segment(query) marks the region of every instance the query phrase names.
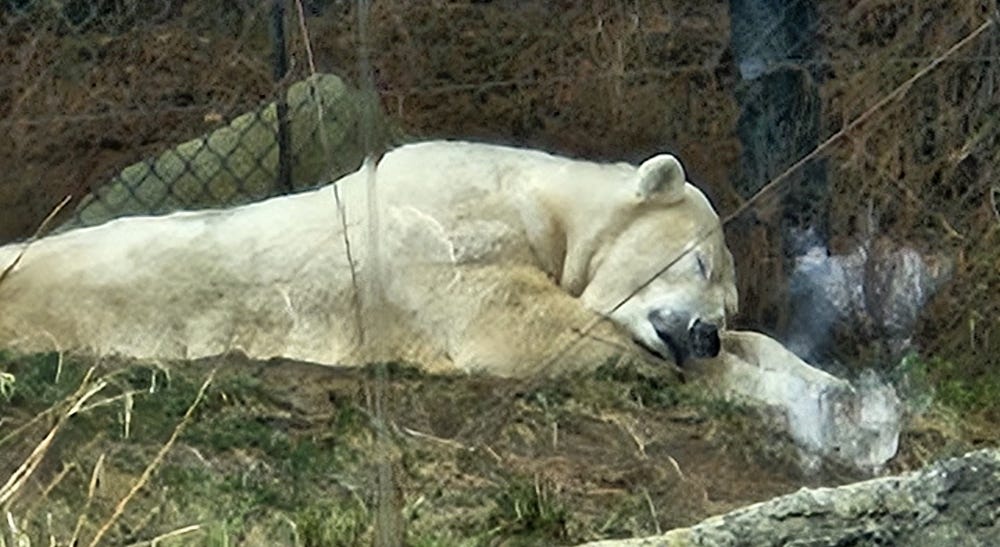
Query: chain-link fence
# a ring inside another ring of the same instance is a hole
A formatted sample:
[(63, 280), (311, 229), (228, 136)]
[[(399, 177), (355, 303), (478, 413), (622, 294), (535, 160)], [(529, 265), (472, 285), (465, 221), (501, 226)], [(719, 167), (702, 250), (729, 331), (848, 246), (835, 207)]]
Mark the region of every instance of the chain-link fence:
[[(40, 2), (6, 2), (2, 29), (8, 55), (3, 68), (6, 83), (7, 173), (5, 208), (10, 208), (0, 229), (5, 239), (21, 236), (65, 193), (74, 197), (62, 228), (96, 224), (119, 216), (241, 204), (316, 185), (358, 168), (363, 155), (358, 123), (363, 99), (339, 77), (289, 65), (289, 24), (295, 22), (282, 2), (261, 2), (216, 9), (177, 2)], [(63, 171), (53, 166), (52, 155), (65, 159)], [(47, 141), (44, 153), (36, 146)]]
[[(954, 355), (980, 354), (992, 328), (992, 284), (977, 290), (995, 266), (990, 257), (996, 225), (996, 36), (992, 29), (975, 37), (914, 82), (907, 81), (991, 16), (990, 2), (835, 5), (742, 0), (729, 3), (562, 3), (553, 18), (553, 5), (539, 2), (374, 3), (370, 29), (375, 86), (391, 125), (418, 138), (444, 136), (517, 143), (597, 159), (639, 160), (658, 150), (675, 151), (724, 215), (900, 85), (908, 89), (790, 174), (780, 199), (770, 198), (730, 224), (730, 245), (737, 254), (745, 323), (788, 337), (817, 338), (809, 333), (849, 317), (847, 332), (904, 345), (914, 328)], [(360, 165), (357, 23), (354, 4), (341, 2), (251, 2), (222, 8), (185, 2), (76, 2), (9, 0), (3, 10), (3, 202), (0, 238), (24, 238), (65, 194), (74, 195), (67, 226), (96, 223), (115, 216), (237, 204), (329, 181)], [(795, 260), (810, 256), (821, 248), (859, 263), (840, 274), (867, 280), (862, 296), (829, 295), (796, 309), (815, 279), (794, 277)], [(923, 317), (919, 326), (899, 283), (928, 296), (949, 279), (935, 304), (938, 318)], [(809, 352), (844, 346), (810, 341)], [(815, 314), (815, 307), (838, 307), (837, 312)], [(977, 341), (958, 352), (959, 340)]]
[(4, 0), (0, 21), (0, 240), (25, 238), (65, 194), (75, 198), (62, 217), (66, 227), (97, 223), (116, 216), (238, 204), (324, 183), (358, 167), (366, 150), (361, 119), (366, 102), (361, 83), (370, 76), (380, 105), (379, 141), (450, 137), (519, 144), (591, 159), (641, 160), (656, 152), (673, 151), (726, 220), (726, 236), (736, 261), (742, 310), (735, 324), (771, 333), (807, 358), (844, 373), (872, 367), (891, 374), (904, 355), (917, 351), (934, 381), (951, 390), (959, 404), (987, 404), (986, 394), (999, 394), (1000, 316), (1000, 40), (995, 0), (833, 1), (774, 0), (590, 2), (498, 1), (373, 2), (368, 23), (371, 75), (362, 72), (357, 3), (333, 0), (236, 2)]

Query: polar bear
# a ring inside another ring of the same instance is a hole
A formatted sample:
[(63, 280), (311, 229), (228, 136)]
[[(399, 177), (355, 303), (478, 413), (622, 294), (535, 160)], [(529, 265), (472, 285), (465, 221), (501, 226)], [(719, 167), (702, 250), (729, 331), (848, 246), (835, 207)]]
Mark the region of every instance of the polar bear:
[(657, 155), (639, 165), (586, 162), (532, 150), (464, 142), (435, 141), (403, 146), (327, 187), (231, 209), (126, 218), (0, 249), (0, 269), (24, 254), (0, 284), (0, 347), (77, 349), (142, 357), (193, 359), (237, 349), (259, 359), (280, 356), (327, 364), (357, 364), (374, 359), (409, 360), (430, 370), (484, 371), (501, 376), (532, 374), (570, 347), (590, 354), (573, 356), (563, 368), (608, 357), (630, 337), (651, 352), (680, 364), (693, 357), (714, 357), (720, 350), (719, 332), (737, 304), (733, 259), (725, 243), (718, 216), (704, 194), (687, 181), (682, 165), (673, 155)]
[(692, 377), (731, 396), (784, 410), (792, 437), (802, 446), (865, 466), (880, 465), (894, 453), (899, 430), (894, 395), (882, 388), (864, 391), (812, 367), (763, 334), (722, 330), (737, 304), (733, 259), (725, 244), (719, 218), (706, 197), (688, 181), (677, 158), (659, 154), (638, 166), (580, 161), (529, 150), (474, 143), (438, 141), (404, 146), (325, 188), (231, 209), (122, 219), (0, 249), (0, 346), (28, 351), (71, 349), (144, 358), (191, 359), (239, 350), (254, 358), (284, 357), (331, 365), (355, 365), (388, 360), (410, 362), (430, 372), (477, 372), (521, 378), (586, 370), (642, 346), (658, 359), (684, 365)]

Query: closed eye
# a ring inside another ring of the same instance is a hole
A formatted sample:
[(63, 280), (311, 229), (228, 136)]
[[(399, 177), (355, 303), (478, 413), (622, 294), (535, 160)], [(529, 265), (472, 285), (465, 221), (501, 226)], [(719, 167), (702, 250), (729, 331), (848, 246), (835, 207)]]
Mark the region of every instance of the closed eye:
[(708, 269), (703, 258), (700, 254), (696, 254), (696, 258), (700, 273), (704, 280), (709, 280), (709, 274)]

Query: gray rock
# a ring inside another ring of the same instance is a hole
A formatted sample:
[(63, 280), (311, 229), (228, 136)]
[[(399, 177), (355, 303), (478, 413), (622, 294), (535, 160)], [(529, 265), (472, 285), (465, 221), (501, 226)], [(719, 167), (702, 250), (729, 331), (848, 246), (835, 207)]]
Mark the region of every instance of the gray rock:
[(796, 259), (790, 282), (790, 292), (797, 303), (791, 330), (786, 341), (790, 349), (807, 359), (814, 357), (816, 350), (825, 344), (838, 324), (844, 325), (863, 339), (882, 341), (893, 355), (901, 355), (910, 347), (913, 330), (925, 305), (951, 275), (952, 261), (943, 255), (923, 254), (912, 248), (896, 244), (884, 238), (876, 238), (848, 254), (830, 255), (826, 248), (811, 240), (811, 234), (797, 234), (803, 241), (803, 252)]
[(880, 381), (875, 374), (865, 374), (852, 383), (811, 366), (775, 340), (761, 333), (729, 330), (721, 333), (723, 350), (716, 359), (695, 361), (686, 366), (691, 378), (725, 397), (772, 410), (801, 450), (803, 467), (807, 469), (825, 460), (833, 460), (870, 473), (878, 470), (896, 454), (901, 423), (901, 405), (893, 387)]
[(1000, 544), (1000, 450), (990, 449), (969, 453), (962, 457), (945, 460), (908, 474), (870, 480), (836, 488), (807, 489), (710, 518), (692, 527), (676, 529), (656, 537), (588, 543), (589, 547), (773, 546), (886, 545), (904, 545), (918, 547), (961, 546), (994, 546)]

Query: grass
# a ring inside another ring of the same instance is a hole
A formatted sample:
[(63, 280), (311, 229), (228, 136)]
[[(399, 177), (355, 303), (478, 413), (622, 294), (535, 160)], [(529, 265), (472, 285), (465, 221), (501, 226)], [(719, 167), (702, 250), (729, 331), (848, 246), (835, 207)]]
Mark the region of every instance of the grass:
[[(256, 363), (229, 356), (203, 362), (165, 365), (49, 353), (24, 356), (0, 353), (0, 368), (7, 382), (0, 400), (0, 482), (26, 468), (29, 476), (11, 493), (7, 507), (15, 526), (0, 526), (1, 545), (70, 544), (88, 545), (100, 532), (108, 543), (174, 545), (350, 545), (371, 543), (379, 504), (374, 486), (379, 463), (392, 467), (407, 545), (567, 544), (601, 538), (649, 534), (690, 523), (716, 512), (808, 485), (795, 468), (796, 454), (787, 437), (757, 410), (709, 396), (695, 386), (677, 382), (673, 372), (623, 363), (607, 364), (593, 374), (555, 381), (518, 382), (497, 379), (426, 376), (404, 365), (341, 372), (280, 362)], [(376, 453), (376, 429), (368, 399), (375, 381), (381, 382), (390, 427), (388, 452)], [(915, 360), (910, 376), (928, 375), (942, 365)], [(933, 431), (921, 431), (914, 445), (941, 448)], [(216, 367), (219, 371), (205, 388), (206, 375)]]
[(621, 366), (611, 363), (607, 363), (595, 370), (594, 379), (601, 383), (619, 386), (624, 390), (624, 398), (631, 403), (643, 407), (665, 409), (688, 407), (696, 407), (708, 418), (734, 418), (755, 413), (751, 407), (741, 402), (724, 399), (707, 393), (700, 387), (694, 384), (680, 383), (670, 372), (644, 370), (631, 364)]
[[(199, 397), (198, 375), (139, 363), (103, 361), (91, 370), (88, 360), (49, 353), (25, 356), (0, 354), (0, 367), (7, 381), (0, 409), (17, 428), (2, 440), (0, 451), (13, 458), (23, 457), (47, 428), (46, 416), (58, 416), (81, 386), (103, 386), (43, 452), (47, 462), (68, 471), (48, 487), (25, 486), (14, 499), (11, 515), (17, 525), (0, 534), (0, 545), (34, 545), (51, 536), (57, 544), (68, 544), (76, 535), (81, 546), (101, 535), (127, 544), (159, 538), (162, 545), (290, 544), (307, 546), (354, 545), (371, 541), (373, 516), (364, 477), (370, 462), (365, 453), (373, 434), (365, 409), (342, 401), (327, 415), (306, 421), (283, 408), (260, 380), (237, 374), (223, 374)], [(492, 537), (523, 538), (527, 545), (539, 538), (565, 539), (565, 509), (547, 487), (514, 478), (493, 494), (492, 508), (478, 533), (445, 529), (412, 531), (407, 540), (417, 546), (480, 544)], [(386, 366), (381, 373), (393, 379), (408, 381), (421, 377), (411, 366)], [(548, 404), (544, 390), (526, 396), (535, 404)], [(11, 472), (14, 459), (3, 462), (1, 473)], [(126, 412), (131, 418), (127, 434), (124, 425)], [(374, 378), (371, 368), (361, 376)]]
[(904, 358), (893, 374), (895, 382), (903, 387), (907, 399), (913, 401), (932, 401), (949, 411), (960, 413), (964, 415), (977, 414), (987, 418), (1000, 417), (1000, 377), (989, 374), (971, 374), (952, 360), (937, 356), (912, 353)]
[[(26, 456), (49, 425), (45, 416), (60, 417), (80, 386), (102, 386), (66, 423), (40, 454), (47, 460), (70, 471), (50, 487), (23, 485), (13, 498), (18, 534), (8, 531), (7, 541), (21, 546), (23, 537), (51, 537), (69, 542), (76, 520), (86, 521), (81, 537), (110, 533), (122, 541), (136, 541), (170, 532), (165, 514), (176, 512), (204, 525), (196, 531), (208, 545), (233, 544), (260, 532), (252, 525), (262, 508), (285, 515), (288, 525), (305, 545), (354, 544), (361, 521), (357, 501), (342, 487), (342, 509), (333, 510), (330, 500), (316, 506), (301, 503), (303, 499), (324, 499), (342, 457), (351, 450), (346, 443), (334, 443), (328, 438), (300, 436), (277, 418), (259, 382), (236, 375), (225, 376), (210, 390), (193, 375), (169, 373), (161, 368), (122, 363), (97, 365), (89, 377), (87, 363), (53, 354), (14, 357), (8, 354), (0, 355), (0, 369), (10, 376), (0, 407), (3, 416), (19, 427), (1, 429), (0, 449), (6, 457), (1, 472), (10, 473), (17, 458)], [(141, 496), (168, 495), (168, 501), (157, 506), (160, 517), (138, 518), (142, 510), (131, 510), (129, 500), (148, 511), (150, 503)], [(359, 422), (350, 412), (341, 412), (332, 419), (343, 438), (350, 438)], [(86, 488), (85, 475), (99, 466), (107, 488)], [(54, 516), (33, 510), (44, 505), (62, 508), (63, 514)], [(131, 523), (123, 529), (114, 522), (120, 512)], [(173, 445), (183, 435), (182, 449)], [(94, 525), (107, 523), (105, 533)], [(132, 484), (127, 494), (121, 487)]]
[(532, 482), (519, 477), (511, 477), (496, 494), (496, 508), (491, 518), (492, 532), (499, 536), (515, 536), (519, 539), (511, 545), (526, 545), (549, 544), (566, 541), (568, 537), (567, 523), (569, 512), (566, 504), (560, 500), (552, 486), (542, 481), (536, 476)]

